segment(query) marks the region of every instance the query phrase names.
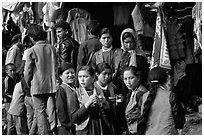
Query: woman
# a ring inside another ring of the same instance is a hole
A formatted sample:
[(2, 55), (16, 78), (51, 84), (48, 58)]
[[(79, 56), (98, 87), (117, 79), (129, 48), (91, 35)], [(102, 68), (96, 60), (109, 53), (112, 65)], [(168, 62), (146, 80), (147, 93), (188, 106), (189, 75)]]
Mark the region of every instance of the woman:
[(115, 50), (112, 44), (113, 39), (109, 29), (107, 28), (102, 28), (99, 34), (99, 41), (101, 42), (102, 46), (102, 48), (94, 54), (92, 59), (91, 66), (94, 68), (96, 68), (96, 65), (103, 62), (108, 63), (111, 67), (112, 71), (114, 67), (114, 52)]
[(126, 97), (126, 106), (125, 113), (128, 129), (126, 133), (127, 134), (137, 134), (137, 122), (140, 115), (142, 102), (142, 96), (147, 90), (141, 83), (140, 78), (141, 80), (141, 71), (139, 70), (134, 66), (126, 67), (123, 73), (123, 79), (125, 84), (129, 90), (129, 91)]
[(102, 113), (103, 120), (102, 120), (104, 127), (103, 129), (107, 130), (106, 133), (111, 134), (117, 134), (116, 127), (117, 129), (116, 122), (116, 114), (115, 110), (116, 104), (116, 96), (115, 92), (117, 91), (117, 87), (113, 84), (112, 84), (111, 80), (112, 76), (112, 70), (110, 66), (106, 63), (99, 63), (96, 67), (95, 72), (96, 70), (96, 74), (97, 80), (94, 84), (94, 86), (96, 89), (98, 93), (102, 93), (100, 94), (102, 101), (106, 102), (106, 100), (109, 106), (110, 106), (109, 109), (106, 109), (105, 113)]
[(56, 108), (58, 123), (58, 134), (61, 135), (70, 135), (75, 134), (75, 127), (73, 123), (71, 121), (69, 117), (69, 113), (70, 109), (69, 106), (71, 93), (75, 91), (75, 89), (73, 85), (74, 83), (75, 75), (75, 71), (73, 65), (70, 63), (66, 62), (66, 63), (60, 65), (59, 70), (58, 68), (58, 73), (62, 82), (60, 86), (58, 88), (56, 94)]
[(175, 95), (172, 91), (172, 81), (170, 76), (165, 69), (158, 67), (152, 69), (149, 74), (150, 90), (150, 91), (144, 94), (141, 112), (141, 117), (139, 118), (138, 125), (138, 131), (140, 134), (155, 135), (174, 135), (178, 134), (178, 130), (176, 129), (182, 129), (185, 121), (185, 116), (183, 112), (182, 111), (182, 107), (179, 103)]
[(137, 38), (136, 33), (133, 29), (129, 28), (126, 29), (122, 31), (120, 39), (121, 43), (121, 48), (116, 50), (115, 52), (114, 59), (114, 70), (113, 81), (119, 89), (123, 89), (120, 92), (124, 95), (126, 94), (127, 90), (126, 86), (124, 84), (122, 77), (124, 68), (125, 68), (129, 66), (135, 66), (141, 70), (142, 70), (141, 79), (142, 84), (145, 86), (146, 86), (147, 73), (148, 73), (147, 59), (144, 52), (137, 46)]
[[(103, 100), (101, 100), (102, 95), (103, 94), (95, 89), (94, 84), (95, 72), (93, 68), (89, 66), (83, 66), (78, 72), (78, 77), (79, 85), (80, 85), (76, 92), (72, 93), (70, 103), (70, 117), (73, 122), (76, 126), (76, 134), (79, 135), (92, 135), (109, 134), (108, 130), (104, 128), (103, 122), (104, 120), (101, 114), (103, 111), (100, 110), (109, 111), (110, 107), (108, 103), (105, 99)], [(100, 100), (102, 101), (101, 103)]]

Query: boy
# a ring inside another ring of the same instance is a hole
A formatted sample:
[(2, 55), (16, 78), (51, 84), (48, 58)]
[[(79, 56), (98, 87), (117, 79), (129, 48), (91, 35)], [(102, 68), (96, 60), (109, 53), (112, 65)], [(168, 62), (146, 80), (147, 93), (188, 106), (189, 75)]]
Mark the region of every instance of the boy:
[(3, 102), (6, 103), (10, 103), (12, 98), (14, 88), (17, 81), (17, 79), (15, 75), (16, 73), (15, 74), (16, 69), (15, 65), (11, 63), (8, 63), (5, 67), (6, 71), (5, 69), (7, 75), (6, 76), (4, 79), (3, 84), (3, 85), (5, 89), (3, 92)]
[(27, 122), (26, 121), (27, 119), (26, 114), (26, 110), (24, 102), (25, 95), (26, 91), (28, 91), (29, 90), (24, 79), (23, 79), (18, 83), (16, 84), (14, 89), (12, 101), (11, 102), (10, 107), (8, 111), (7, 120), (8, 120), (7, 135), (11, 135), (15, 134), (20, 135), (24, 135), (28, 134)]

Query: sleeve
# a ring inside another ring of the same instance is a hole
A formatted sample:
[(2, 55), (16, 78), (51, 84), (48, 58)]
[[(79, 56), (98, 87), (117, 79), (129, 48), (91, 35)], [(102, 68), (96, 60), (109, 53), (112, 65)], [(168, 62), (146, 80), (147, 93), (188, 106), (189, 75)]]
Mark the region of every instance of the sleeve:
[(65, 92), (63, 88), (59, 87), (56, 93), (56, 110), (58, 118), (60, 123), (63, 127), (67, 127), (68, 119), (67, 120), (68, 115), (67, 108), (66, 96)]
[(183, 128), (185, 121), (185, 113), (184, 108), (181, 103), (181, 101), (180, 103), (176, 95), (174, 95), (176, 94), (172, 92), (170, 95), (170, 102), (172, 110), (172, 112), (175, 124), (176, 129), (183, 129)]
[(33, 78), (33, 70), (35, 62), (34, 51), (33, 53), (31, 48), (28, 52), (25, 63), (24, 72), (24, 77), (26, 82), (29, 86), (29, 88), (31, 84), (30, 83)]
[(83, 104), (81, 107), (80, 107), (76, 92), (75, 92), (71, 93), (71, 94), (69, 106), (70, 110), (70, 117), (72, 122), (75, 123), (79, 124), (84, 121), (87, 117), (89, 113), (88, 108), (87, 110)]
[(146, 92), (142, 97), (142, 99), (141, 103), (142, 101), (141, 106), (141, 116), (143, 113), (144, 107), (144, 103), (145, 103), (149, 94), (149, 92)]
[(11, 49), (10, 53), (8, 55), (7, 53), (6, 62), (5, 64), (13, 63), (14, 65), (15, 61), (15, 58), (17, 53), (16, 49)]
[(63, 62), (71, 62), (71, 54), (73, 50), (73, 46), (70, 42), (66, 41), (62, 43), (61, 47), (61, 51), (60, 55)]

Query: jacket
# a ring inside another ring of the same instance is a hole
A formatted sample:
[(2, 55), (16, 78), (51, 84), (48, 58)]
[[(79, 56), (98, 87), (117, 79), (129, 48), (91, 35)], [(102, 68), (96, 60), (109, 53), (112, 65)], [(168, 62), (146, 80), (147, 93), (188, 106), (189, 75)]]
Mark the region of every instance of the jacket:
[(90, 56), (92, 53), (92, 52), (94, 53), (102, 48), (102, 44), (100, 42), (97, 37), (94, 37), (90, 38), (91, 39), (85, 41), (80, 45), (79, 50), (78, 58), (77, 63), (77, 68), (81, 68), (79, 67), (87, 65), (88, 59), (89, 61)]
[(31, 95), (41, 94), (54, 93), (56, 92), (56, 72), (57, 68), (56, 65), (56, 52), (54, 47), (47, 43), (43, 41), (38, 41), (35, 45), (28, 50), (28, 54), (26, 58), (25, 64), (24, 75), (26, 83), (31, 87)]

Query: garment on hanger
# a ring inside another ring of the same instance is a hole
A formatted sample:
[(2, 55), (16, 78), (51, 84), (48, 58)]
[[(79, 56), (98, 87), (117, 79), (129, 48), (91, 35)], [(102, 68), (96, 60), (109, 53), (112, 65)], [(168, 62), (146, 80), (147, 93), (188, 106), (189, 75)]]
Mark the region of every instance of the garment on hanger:
[(68, 13), (67, 22), (70, 23), (70, 26), (72, 30), (73, 34), (73, 38), (80, 44), (84, 41), (88, 39), (87, 25), (88, 23), (91, 19), (91, 14), (87, 11), (83, 9), (78, 8), (74, 8), (68, 11)]

